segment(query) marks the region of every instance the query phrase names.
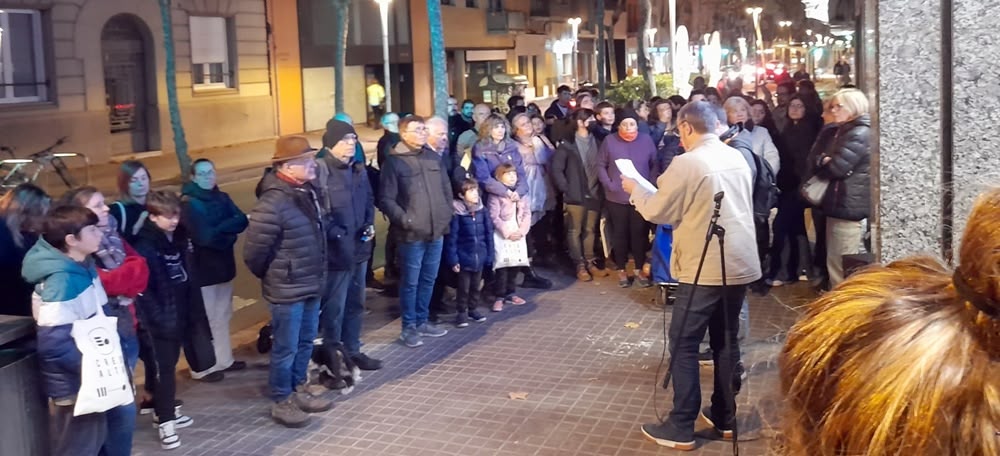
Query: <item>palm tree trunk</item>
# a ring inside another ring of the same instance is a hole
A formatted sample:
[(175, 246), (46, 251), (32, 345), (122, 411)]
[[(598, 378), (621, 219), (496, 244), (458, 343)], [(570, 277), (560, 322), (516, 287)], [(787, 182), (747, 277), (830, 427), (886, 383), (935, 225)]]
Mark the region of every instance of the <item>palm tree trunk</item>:
[(647, 99), (657, 95), (657, 90), (652, 67), (648, 57), (648, 45), (647, 32), (649, 28), (651, 17), (651, 7), (650, 0), (640, 0), (639, 4), (641, 24), (639, 29), (637, 38), (638, 46), (638, 67), (648, 87)]
[(346, 63), (346, 56), (347, 38), (349, 27), (349, 0), (333, 0), (335, 11), (334, 25), (335, 29), (334, 58), (334, 73), (335, 113), (341, 113), (345, 111), (344, 104), (345, 91), (344, 82), (344, 71)]
[(596, 61), (599, 98), (602, 98), (606, 91), (606, 52), (604, 34), (605, 30), (604, 19), (605, 4), (604, 0), (595, 0), (594, 17), (597, 50)]
[(172, 31), (172, 21), (171, 0), (159, 0), (160, 9), (164, 40), (166, 89), (167, 89), (168, 108), (176, 155), (180, 169), (182, 181), (187, 182), (190, 178), (191, 161), (180, 114), (177, 92), (176, 73), (176, 64)]
[(435, 115), (444, 119), (448, 119), (447, 108), (448, 93), (446, 59), (443, 30), (441, 18), (440, 0), (427, 0), (429, 31), (431, 46), (431, 56), (434, 90), (434, 108)]

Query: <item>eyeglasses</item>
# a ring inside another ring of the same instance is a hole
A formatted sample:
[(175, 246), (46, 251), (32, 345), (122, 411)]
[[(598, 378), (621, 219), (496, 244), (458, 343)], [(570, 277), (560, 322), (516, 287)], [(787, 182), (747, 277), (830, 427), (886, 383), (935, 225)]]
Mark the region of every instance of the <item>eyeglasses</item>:
[(358, 139), (357, 135), (353, 134), (346, 134), (342, 139), (342, 141), (346, 141), (351, 142), (351, 141), (356, 142)]
[(426, 134), (429, 130), (424, 126), (420, 126), (422, 127), (418, 127), (411, 129), (406, 130), (407, 134), (408, 133)]

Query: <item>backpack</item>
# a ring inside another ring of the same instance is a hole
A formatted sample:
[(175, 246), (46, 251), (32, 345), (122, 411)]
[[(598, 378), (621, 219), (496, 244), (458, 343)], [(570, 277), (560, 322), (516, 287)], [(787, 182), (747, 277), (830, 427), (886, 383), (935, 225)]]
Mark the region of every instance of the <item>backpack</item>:
[(770, 164), (761, 156), (753, 153), (752, 149), (749, 149), (747, 144), (741, 141), (733, 141), (729, 145), (739, 150), (746, 155), (752, 157), (755, 172), (752, 173), (754, 178), (752, 184), (752, 199), (755, 222), (769, 219), (771, 209), (777, 207), (780, 192), (777, 186), (776, 176)]
[(757, 171), (753, 182), (752, 191), (753, 212), (756, 220), (766, 220), (769, 218), (771, 209), (777, 207), (780, 191), (777, 186), (775, 174), (772, 167), (762, 156), (751, 153)]

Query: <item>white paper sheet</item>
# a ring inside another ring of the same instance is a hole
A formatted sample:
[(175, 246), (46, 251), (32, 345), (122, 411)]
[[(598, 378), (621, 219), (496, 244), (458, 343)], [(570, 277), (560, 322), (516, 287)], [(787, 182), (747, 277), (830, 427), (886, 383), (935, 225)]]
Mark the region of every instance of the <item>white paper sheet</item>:
[(615, 163), (622, 176), (638, 181), (637, 182), (641, 187), (652, 193), (657, 191), (656, 187), (640, 174), (630, 159), (616, 159)]

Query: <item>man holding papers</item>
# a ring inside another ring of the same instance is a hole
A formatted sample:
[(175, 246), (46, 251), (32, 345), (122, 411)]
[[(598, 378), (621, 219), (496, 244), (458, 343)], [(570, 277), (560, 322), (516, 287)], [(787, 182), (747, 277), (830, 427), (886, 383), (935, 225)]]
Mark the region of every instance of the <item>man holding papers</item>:
[[(674, 361), (674, 407), (666, 422), (642, 426), (644, 434), (661, 445), (679, 449), (694, 449), (694, 424), (699, 415), (701, 400), (699, 379), (698, 346), (708, 328), (714, 356), (715, 389), (710, 407), (705, 410), (705, 419), (724, 435), (733, 430), (728, 425), (735, 412), (726, 399), (722, 385), (729, 381), (735, 387), (739, 379), (734, 373), (740, 350), (727, 342), (736, 340), (739, 313), (746, 291), (746, 285), (761, 277), (760, 264), (757, 256), (751, 197), (751, 174), (746, 162), (739, 152), (721, 142), (715, 132), (718, 119), (711, 105), (705, 101), (685, 105), (678, 114), (678, 128), (685, 153), (675, 158), (669, 168), (657, 179), (658, 189), (654, 193), (626, 177), (622, 179), (622, 188), (631, 195), (630, 200), (638, 212), (650, 222), (674, 226), (674, 238), (671, 273), (680, 283), (669, 334), (669, 345)], [(715, 239), (710, 243), (698, 285), (693, 283), (715, 202), (713, 196), (724, 191), (718, 223), (726, 229), (726, 286), (724, 290), (719, 246)], [(696, 296), (689, 309), (687, 303), (692, 292)], [(685, 326), (681, 327), (685, 308), (688, 313)]]

